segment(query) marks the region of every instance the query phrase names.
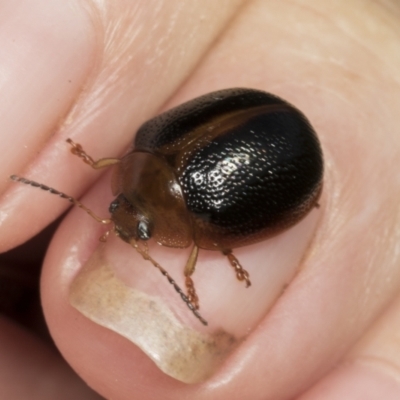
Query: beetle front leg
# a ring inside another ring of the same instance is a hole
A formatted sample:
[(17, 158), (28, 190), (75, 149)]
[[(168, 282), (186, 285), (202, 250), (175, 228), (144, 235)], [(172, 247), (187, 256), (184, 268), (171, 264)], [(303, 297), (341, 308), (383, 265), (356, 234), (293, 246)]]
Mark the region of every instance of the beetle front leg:
[(224, 250), (223, 253), (228, 259), (231, 265), (234, 269), (236, 274), (237, 279), (240, 281), (245, 281), (246, 283), (246, 287), (247, 287), (251, 286), (251, 282), (249, 278), (249, 273), (242, 267), (237, 258), (233, 255), (232, 250)]
[(114, 158), (105, 158), (94, 161), (94, 159), (85, 152), (80, 144), (73, 142), (69, 137), (66, 141), (72, 146), (71, 151), (72, 153), (80, 158), (87, 164), (93, 168), (95, 169), (99, 169), (110, 166), (116, 164), (120, 162), (120, 159)]
[(185, 279), (185, 283), (187, 290), (187, 295), (190, 301), (194, 305), (196, 310), (199, 309), (199, 299), (195, 290), (194, 283), (191, 277), (192, 274), (194, 273), (198, 255), (198, 246), (194, 245), (185, 267), (184, 271)]

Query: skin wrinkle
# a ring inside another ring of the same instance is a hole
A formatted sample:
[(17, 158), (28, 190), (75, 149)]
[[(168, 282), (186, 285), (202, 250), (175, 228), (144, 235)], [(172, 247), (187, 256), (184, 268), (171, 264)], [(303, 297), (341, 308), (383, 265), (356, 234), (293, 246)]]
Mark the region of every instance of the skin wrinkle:
[[(375, 232), (372, 245), (365, 250), (371, 256), (365, 257), (368, 261), (365, 267), (365, 273), (363, 276), (365, 293), (363, 297), (364, 303), (360, 314), (370, 306), (368, 305), (376, 300), (376, 296), (380, 296), (386, 287), (390, 287), (392, 279), (395, 275), (395, 271), (390, 272), (389, 266), (393, 263), (393, 259), (399, 259), (399, 254), (396, 250), (400, 241), (399, 223), (400, 219), (400, 206), (393, 204), (392, 207), (378, 209), (376, 205), (384, 203), (381, 201), (374, 201), (371, 197), (366, 207), (368, 212), (376, 214), (373, 224), (369, 230)], [(382, 285), (372, 292), (369, 288), (375, 287), (374, 282), (378, 281), (379, 277), (385, 273), (385, 268), (389, 269), (389, 273), (385, 274), (390, 278), (382, 281)], [(382, 180), (386, 179), (388, 186), (392, 180), (384, 176), (379, 176), (375, 178), (383, 185)], [(396, 164), (396, 158), (385, 160), (388, 166)], [(385, 247), (389, 250), (380, 256), (378, 249)], [(382, 261), (376, 258), (383, 255)], [(380, 197), (380, 192), (375, 194)], [(376, 265), (381, 265), (377, 269)], [(400, 197), (400, 193), (396, 196)], [(386, 152), (381, 155), (384, 156)]]
[[(162, 54), (167, 52), (168, 50), (164, 44), (169, 42), (172, 35), (174, 34), (176, 25), (179, 20), (178, 14), (184, 12), (184, 7), (182, 2), (181, 7), (175, 8), (174, 13), (168, 20), (168, 25), (163, 27), (163, 36), (158, 39), (155, 46), (150, 39), (144, 42), (135, 43), (135, 41), (144, 28), (142, 16), (138, 11), (140, 7), (139, 3), (136, 9), (132, 10), (129, 14), (117, 12), (113, 7), (109, 6), (117, 16), (117, 20), (108, 14), (102, 16), (102, 21), (104, 33), (104, 57), (103, 64), (119, 68), (113, 73), (118, 76), (123, 73), (126, 68), (130, 68), (129, 63), (133, 44), (135, 44), (137, 51), (144, 51), (146, 54), (146, 64), (155, 62)], [(149, 32), (157, 37), (157, 30), (162, 25), (157, 21), (163, 21), (163, 16), (164, 10), (162, 6), (163, 2), (156, 1), (155, 6), (152, 10), (156, 13), (153, 17), (154, 23), (152, 28)], [(121, 26), (130, 26), (128, 32), (119, 28)], [(106, 27), (105, 21), (113, 20), (113, 24), (108, 23)], [(192, 28), (189, 35), (195, 37)], [(193, 19), (198, 19), (197, 15), (193, 15)], [(171, 63), (180, 62), (171, 59)], [(232, 17), (236, 15), (240, 8)], [(192, 27), (198, 29), (196, 25)], [(149, 48), (149, 43), (153, 44)], [(186, 54), (183, 52), (182, 57)], [(152, 56), (155, 52), (156, 56)], [(108, 71), (105, 75), (109, 75)], [(190, 42), (187, 47), (191, 45)], [(201, 59), (197, 61), (200, 63)]]
[[(370, 73), (362, 73), (356, 72), (350, 67), (349, 67), (339, 60), (331, 57), (319, 56), (312, 53), (304, 52), (298, 49), (290, 49), (286, 50), (288, 54), (300, 55), (304, 60), (308, 59), (318, 65), (322, 65), (322, 68), (326, 68), (323, 64), (325, 63), (342, 72), (334, 72), (333, 74), (341, 77), (342, 80), (345, 80), (345, 76), (349, 82), (349, 84), (354, 84), (354, 80), (363, 80), (369, 83), (374, 83), (374, 81), (370, 76), (369, 78)], [(350, 103), (350, 101), (346, 99), (349, 105), (354, 106), (354, 102)], [(345, 99), (343, 96), (338, 93), (341, 98)], [(356, 112), (360, 113), (356, 107), (355, 108)], [(310, 83), (311, 86), (314, 83)]]
[[(175, 11), (168, 20), (168, 24), (166, 28), (163, 29), (163, 35), (159, 37), (159, 39), (154, 47), (150, 48), (150, 54), (155, 52), (155, 55), (152, 59), (151, 55), (150, 58), (146, 59), (146, 62), (153, 63), (155, 58), (156, 60), (158, 56), (168, 52), (167, 48), (164, 44), (169, 42), (169, 37), (173, 35), (175, 26), (176, 26), (178, 19), (178, 14), (184, 11), (184, 3), (180, 3), (175, 9)], [(161, 15), (155, 18), (156, 22), (154, 26), (153, 30), (155, 33), (158, 27), (158, 22), (161, 19), (162, 13), (160, 8), (157, 13)], [(169, 56), (168, 58), (167, 65), (169, 65), (171, 61)], [(193, 38), (193, 32), (190, 32), (189, 36), (190, 34)]]
[[(383, 216), (387, 215), (387, 221), (384, 225), (379, 217), (376, 223), (377, 227), (382, 226), (383, 230), (381, 234), (376, 235), (373, 248), (369, 247), (366, 251), (372, 255), (366, 258), (368, 262), (365, 267), (365, 273), (360, 277), (364, 280), (363, 289), (356, 295), (362, 303), (361, 310), (354, 313), (352, 317), (354, 325), (363, 320), (367, 314), (369, 307), (376, 299), (377, 293), (372, 291), (368, 292), (369, 288), (374, 286), (377, 276), (382, 275), (382, 269), (373, 268), (375, 264), (390, 265), (392, 261), (379, 263), (374, 256), (377, 252), (376, 250), (387, 238), (391, 238), (394, 245), (400, 242), (398, 235), (395, 234), (400, 219), (397, 212), (397, 217), (393, 219), (393, 215), (386, 210), (376, 210), (378, 214)], [(342, 219), (341, 223), (338, 223), (337, 217), (332, 211), (339, 208), (332, 203), (331, 197), (331, 203), (327, 205), (327, 211), (326, 215), (330, 216), (331, 222), (327, 222), (326, 226), (334, 229), (325, 234), (332, 237), (339, 237), (341, 229), (346, 229), (347, 219)], [(338, 194), (337, 200), (343, 205), (345, 202), (343, 195), (347, 192), (350, 196), (352, 191), (357, 191), (354, 185), (350, 185), (342, 179), (338, 178), (333, 186)], [(336, 168), (330, 166), (326, 168), (335, 175)], [(395, 253), (390, 251), (386, 253), (389, 257)], [(391, 279), (388, 281), (386, 278), (385, 283), (390, 285)], [(349, 243), (349, 248), (352, 248), (352, 243)], [(326, 160), (332, 159), (329, 155)], [(327, 179), (328, 183), (332, 178)], [(381, 177), (376, 178), (381, 181)], [(385, 228), (389, 224), (390, 228)], [(325, 253), (330, 253), (327, 249)], [(376, 227), (373, 231), (377, 231)], [(380, 291), (382, 293), (383, 287)], [(377, 202), (380, 204), (383, 202)]]
[[(183, 4), (174, 10), (173, 18), (167, 18), (168, 26), (163, 28), (163, 36), (158, 35), (158, 30), (161, 24), (157, 21), (166, 21), (162, 16), (164, 12), (164, 2), (155, 1), (155, 7), (152, 8), (154, 24), (150, 32), (146, 27), (147, 37), (146, 41), (138, 42), (137, 39), (145, 28), (143, 16), (140, 12), (141, 4), (137, 3), (136, 8), (127, 13), (118, 11), (111, 3), (106, 6), (106, 2), (101, 2), (93, 0), (87, 0), (87, 6), (92, 17), (94, 27), (98, 37), (98, 41), (104, 47), (96, 73), (93, 77), (88, 79), (88, 83), (82, 91), (82, 95), (66, 118), (69, 125), (72, 121), (79, 122), (75, 125), (87, 125), (103, 112), (109, 105), (102, 101), (112, 93), (113, 101), (118, 101), (118, 97), (123, 95), (126, 91), (126, 81), (122, 80), (126, 74), (126, 70), (132, 68), (131, 64), (132, 58), (132, 47), (135, 43), (135, 53), (142, 53), (146, 72), (148, 66), (157, 62), (163, 54), (170, 50), (165, 48), (165, 43), (173, 42), (172, 37), (175, 31), (176, 24), (179, 19), (178, 15), (185, 10)], [(239, 4), (236, 11), (220, 30), (203, 54), (192, 67), (192, 71), (196, 67), (213, 47), (218, 38), (235, 18), (242, 8)], [(163, 62), (163, 69), (180, 62), (175, 54), (167, 59), (167, 63)], [(196, 38), (196, 33), (193, 29), (201, 29), (198, 24), (193, 23), (189, 32), (189, 37)], [(137, 78), (132, 77), (128, 84), (134, 88), (137, 84)], [(187, 52), (183, 48), (179, 54), (183, 60), (186, 56)], [(148, 95), (142, 103), (143, 108), (147, 106), (146, 102), (153, 97)], [(153, 34), (158, 39), (155, 46), (149, 35)], [(187, 48), (194, 45), (191, 41), (184, 41)], [(198, 14), (192, 12), (192, 18), (198, 21)], [(119, 26), (129, 26), (128, 32)], [(225, 2), (230, 5), (235, 4), (230, 1)], [(192, 73), (189, 69), (187, 76)], [(224, 6), (219, 3), (218, 7)], [(152, 90), (151, 86), (148, 90)]]
[[(393, 235), (393, 232), (398, 224), (398, 219), (387, 218), (388, 223), (393, 220), (391, 228), (392, 233), (380, 234), (376, 235), (375, 241), (371, 247), (364, 251), (371, 256), (366, 256), (367, 262), (364, 269), (365, 273), (360, 278), (362, 279), (363, 283), (357, 296), (359, 298), (360, 306), (353, 316), (354, 324), (358, 324), (358, 321), (362, 321), (368, 314), (368, 311), (376, 301), (377, 296), (379, 297), (385, 291), (386, 286), (389, 290), (392, 282), (391, 276), (395, 276), (395, 271), (390, 272), (389, 265), (394, 261), (390, 260), (390, 263), (386, 263), (385, 260), (377, 260), (378, 255), (376, 249), (381, 246), (380, 242), (384, 240), (384, 236), (394, 237), (393, 242), (398, 243), (399, 239), (398, 235)], [(381, 285), (377, 287), (376, 283), (384, 273), (383, 270), (387, 264), (389, 272), (389, 279), (382, 279)], [(385, 254), (392, 254), (389, 246), (389, 251)], [(378, 315), (372, 322), (376, 321), (379, 317)], [(377, 270), (376, 265), (382, 266)], [(370, 289), (376, 287), (375, 291)], [(382, 222), (376, 225), (382, 225)]]
[(396, 363), (383, 358), (380, 356), (362, 355), (353, 358), (349, 358), (349, 360), (344, 362), (344, 366), (351, 363), (365, 365), (370, 367), (375, 368), (379, 371), (383, 370), (382, 369), (396, 380), (398, 380), (400, 375), (400, 366)]
[[(400, 222), (400, 206), (397, 206), (395, 214), (388, 214), (386, 220), (388, 221), (383, 225), (383, 229), (380, 234), (376, 235), (374, 247), (366, 250), (371, 253), (371, 257), (368, 257), (369, 263), (366, 267), (367, 271), (364, 283), (365, 288), (374, 287), (373, 283), (377, 280), (377, 276), (382, 275), (386, 265), (388, 266), (393, 262), (393, 258), (400, 260), (399, 248), (400, 238), (400, 228), (399, 230)], [(385, 258), (380, 262), (381, 268), (373, 268), (376, 261), (372, 255), (377, 254), (377, 249), (382, 248), (383, 245), (389, 249), (384, 255)], [(381, 294), (384, 289), (384, 287), (377, 292), (379, 293), (370, 291), (368, 294), (370, 296), (365, 296), (365, 303), (361, 310), (367, 309), (369, 305), (368, 302), (373, 302), (376, 296)], [(391, 273), (389, 272), (384, 282), (389, 286), (392, 280), (392, 276), (394, 275), (394, 271)]]
[[(74, 123), (78, 126), (82, 126), (87, 125), (100, 114), (101, 110), (95, 111), (96, 107), (87, 107), (87, 102), (84, 101), (88, 95), (93, 89), (95, 85), (97, 73), (101, 68), (103, 61), (103, 52), (99, 50), (103, 47), (105, 33), (103, 27), (100, 10), (94, 6), (94, 0), (81, 0), (81, 6), (87, 13), (89, 22), (92, 26), (92, 33), (93, 33), (96, 50), (94, 52), (95, 56), (92, 63), (91, 72), (87, 77), (79, 93), (77, 93), (75, 102), (71, 106), (70, 110), (62, 116), (58, 125), (57, 129), (54, 130), (54, 136), (69, 126)], [(94, 98), (102, 98), (97, 90), (95, 94)], [(87, 112), (82, 112), (81, 108), (83, 103)]]
[[(352, 31), (349, 26), (343, 23), (344, 19), (339, 18), (333, 19), (333, 15), (337, 17), (340, 16), (340, 13), (333, 14), (329, 14), (325, 12), (321, 12), (316, 8), (311, 6), (303, 0), (288, 0), (288, 3), (291, 3), (301, 7), (304, 9), (309, 11), (320, 17), (343, 33), (345, 37), (352, 40), (357, 44), (352, 46), (362, 48), (366, 51), (371, 58), (374, 58), (384, 64), (389, 70), (389, 74), (393, 77), (393, 75), (390, 70), (398, 74), (398, 70), (395, 66), (394, 68), (385, 60), (379, 55), (377, 51), (368, 46), (368, 42), (364, 41)], [(378, 30), (374, 33), (382, 31), (382, 27), (386, 24), (380, 24)], [(399, 77), (395, 79), (399, 85), (400, 82), (400, 74)], [(373, 0), (369, 0), (369, 4), (374, 4)], [(398, 25), (392, 25), (396, 28), (398, 28)], [(396, 46), (393, 50), (399, 49)], [(350, 26), (353, 27), (354, 25)]]
[[(371, 292), (370, 288), (376, 287), (376, 283), (379, 277), (384, 273), (383, 269), (387, 266), (389, 267), (393, 261), (387, 262), (384, 260), (379, 261), (377, 257), (381, 256), (377, 253), (376, 249), (380, 247), (382, 242), (384, 242), (387, 236), (392, 239), (392, 243), (396, 245), (400, 240), (399, 235), (394, 234), (398, 225), (399, 218), (394, 218), (388, 214), (386, 224), (392, 225), (388, 229), (384, 229), (381, 234), (377, 234), (373, 242), (373, 245), (364, 251), (371, 256), (364, 257), (367, 261), (364, 268), (364, 272), (360, 277), (363, 282), (362, 286), (359, 291), (355, 294), (361, 303), (359, 308), (353, 316), (353, 324), (358, 324), (358, 322), (363, 320), (368, 313), (370, 306), (376, 303), (376, 297), (385, 291), (386, 286), (390, 289), (392, 280), (391, 276), (394, 276), (395, 271), (389, 272), (390, 279), (383, 279), (381, 284), (377, 289)], [(379, 226), (386, 227), (380, 220), (376, 228), (373, 228), (376, 233)], [(394, 253), (389, 250), (387, 253), (389, 258)], [(375, 265), (381, 265), (381, 268), (377, 269)], [(349, 243), (349, 247), (351, 247), (353, 243)]]
[[(202, 64), (203, 60), (207, 58), (209, 53), (212, 52), (213, 48), (218, 44), (222, 37), (224, 37), (226, 33), (230, 27), (240, 15), (244, 8), (254, 2), (254, 0), (237, 0), (236, 12), (232, 14), (231, 18), (225, 22), (224, 28), (220, 30), (219, 34), (215, 35), (214, 39), (210, 43), (208, 49), (205, 50), (201, 58), (199, 58), (196, 64), (188, 72), (180, 86), (184, 86), (186, 79), (195, 73), (197, 67)], [(193, 27), (198, 28), (196, 22), (199, 18), (196, 13), (193, 17), (194, 20)], [(189, 48), (197, 43), (191, 43), (186, 40), (185, 42), (187, 43), (186, 47)], [(183, 59), (186, 55), (186, 51), (181, 49), (181, 55)], [(190, 34), (191, 38), (195, 39), (196, 36), (194, 35), (192, 30)], [(204, 16), (200, 16), (201, 21), (207, 22)], [(227, 0), (225, 4), (232, 4), (232, 0)], [(171, 63), (174, 64), (177, 62), (176, 60), (171, 58)], [(166, 106), (164, 104), (159, 111), (163, 110)], [(217, 7), (223, 7), (220, 1)], [(179, 91), (179, 87), (175, 92)], [(172, 98), (175, 93), (171, 95)]]
[(382, 7), (383, 10), (384, 8), (387, 14), (395, 13), (400, 14), (400, 5), (397, 1), (393, 0), (375, 0), (376, 3)]
[[(86, 3), (90, 14), (99, 47), (103, 49), (98, 58), (98, 64), (92, 76), (88, 78), (88, 82), (81, 94), (81, 98), (76, 102), (73, 110), (67, 117), (69, 124), (74, 121), (76, 125), (87, 125), (103, 112), (108, 107), (108, 103), (104, 103), (103, 99), (109, 97), (113, 92), (113, 100), (117, 102), (119, 94), (122, 96), (124, 90), (115, 90), (120, 85), (126, 84), (121, 79), (125, 70), (130, 67), (129, 63), (132, 57), (128, 56), (131, 52), (130, 47), (135, 40), (143, 31), (144, 27), (143, 20), (135, 19), (136, 15), (141, 15), (138, 11), (141, 5), (137, 2), (133, 13), (120, 13), (113, 7), (105, 2), (100, 2), (93, 0), (88, 0)], [(124, 21), (131, 20), (129, 33), (119, 27), (128, 25)], [(110, 9), (116, 14), (115, 19), (111, 14)], [(129, 83), (134, 86), (134, 80)], [(142, 45), (139, 41), (138, 45)]]
[[(299, 48), (288, 48), (284, 50), (289, 54), (291, 53), (302, 56), (303, 59), (310, 59), (315, 64), (320, 63), (323, 61), (337, 68), (340, 68), (342, 73), (334, 73), (333, 76), (340, 76), (343, 81), (344, 76), (348, 78), (349, 82), (350, 89), (354, 83), (354, 80), (364, 79), (367, 83), (374, 83), (374, 80), (371, 76), (371, 71), (367, 72), (358, 70), (356, 71), (352, 68), (345, 65), (345, 62), (331, 57), (331, 53), (326, 53), (326, 56), (316, 55), (315, 53), (303, 51)], [(354, 36), (349, 36), (349, 32), (345, 30), (331, 18), (323, 14), (316, 11), (316, 12), (321, 18), (329, 23), (333, 27), (339, 28), (342, 32), (343, 40), (341, 41), (337, 39), (334, 43), (347, 42), (349, 38), (357, 44), (349, 44), (348, 47), (362, 48), (371, 58), (372, 54), (377, 59), (388, 69), (388, 64), (377, 54), (371, 53), (371, 50), (365, 46), (360, 46), (361, 41)], [(294, 4), (297, 4), (308, 10), (313, 10), (312, 8), (303, 4), (293, 1)], [(383, 71), (378, 65), (374, 70)], [(381, 75), (386, 76), (384, 72), (380, 72)], [(358, 112), (353, 102), (352, 104), (356, 110), (354, 111)]]
[(362, 116), (364, 115), (355, 107), (354, 108), (354, 104), (348, 97), (343, 94), (338, 90), (336, 88), (332, 88), (327, 86), (321, 87), (316, 83), (308, 82), (303, 86), (310, 88), (314, 88), (320, 90), (318, 91), (323, 91), (327, 94), (329, 94), (329, 97), (333, 96), (337, 99), (339, 100), (348, 107), (352, 107), (354, 112), (359, 115)]
[[(346, 87), (351, 89), (354, 85), (354, 79), (363, 79), (373, 85), (374, 80), (368, 77), (368, 74), (364, 72), (356, 71), (353, 69), (344, 65), (344, 63), (340, 63), (339, 60), (335, 60), (330, 57), (330, 53), (326, 53), (329, 57), (316, 56), (309, 52), (302, 52), (298, 49), (294, 50), (289, 47), (284, 50), (289, 53), (291, 52), (295, 54), (297, 53), (301, 55), (307, 56), (312, 58), (316, 65), (316, 60), (321, 61), (325, 59), (327, 63), (335, 65), (338, 67), (343, 67), (341, 72), (345, 71), (346, 73), (344, 76), (347, 76), (349, 81)], [(329, 22), (332, 27), (337, 27), (332, 18), (325, 17), (325, 15), (317, 12), (323, 19)], [(340, 41), (336, 40), (335, 43), (343, 43), (348, 41), (348, 36), (346, 31), (342, 31), (343, 39), (344, 40)], [(376, 67), (373, 71), (369, 71), (369, 75), (373, 75), (376, 70), (379, 70), (381, 75), (383, 75), (380, 68)], [(355, 112), (359, 113), (358, 109), (354, 103), (351, 103), (355, 110)], [(311, 8), (301, 4), (299, 5), (308, 10), (312, 10)], [(330, 74), (333, 76), (341, 76), (343, 80), (343, 75), (344, 74)], [(365, 53), (369, 53), (371, 51), (369, 49), (364, 47)], [(362, 101), (365, 97), (359, 97)], [(359, 41), (355, 41), (354, 43), (359, 44)], [(282, 26), (281, 31), (285, 30)], [(346, 101), (350, 104), (350, 100)], [(292, 4), (298, 4), (297, 2)], [(381, 60), (382, 62), (385, 60)], [(358, 95), (362, 96), (362, 94)]]

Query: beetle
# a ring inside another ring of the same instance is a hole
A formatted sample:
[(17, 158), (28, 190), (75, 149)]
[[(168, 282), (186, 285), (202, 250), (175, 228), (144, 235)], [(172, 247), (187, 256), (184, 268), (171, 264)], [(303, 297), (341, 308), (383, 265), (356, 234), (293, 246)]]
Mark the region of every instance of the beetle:
[[(233, 254), (233, 249), (265, 240), (284, 231), (304, 218), (313, 207), (317, 207), (323, 180), (323, 156), (317, 135), (305, 116), (296, 108), (277, 96), (255, 89), (235, 88), (217, 91), (196, 98), (161, 114), (144, 123), (136, 133), (133, 149), (121, 158), (105, 158), (95, 161), (83, 150), (82, 146), (68, 139), (72, 152), (93, 168), (98, 169), (114, 165), (112, 188), (115, 198), (109, 206), (110, 219), (101, 219), (75, 199), (47, 186), (13, 175), (12, 179), (58, 194), (82, 208), (100, 222), (114, 224), (114, 232), (124, 241), (130, 244), (163, 273), (202, 323), (207, 323), (198, 312), (199, 302), (191, 276), (195, 269), (199, 249), (221, 252), (233, 267), (238, 280), (245, 282), (246, 286), (251, 286), (250, 276)], [(169, 275), (137, 242), (144, 243), (153, 238), (161, 246), (180, 248), (193, 247), (184, 271), (187, 294), (183, 292)]]

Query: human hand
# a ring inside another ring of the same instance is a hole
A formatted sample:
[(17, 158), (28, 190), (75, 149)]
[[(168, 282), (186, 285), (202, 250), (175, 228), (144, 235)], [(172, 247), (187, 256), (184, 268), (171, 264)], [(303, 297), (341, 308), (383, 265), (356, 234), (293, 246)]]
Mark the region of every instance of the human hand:
[[(398, 368), (400, 356), (396, 345), (398, 290), (400, 285), (398, 212), (399, 184), (396, 168), (400, 150), (396, 116), (399, 106), (398, 5), (393, 2), (366, 2), (278, 1), (198, 3), (158, 2), (135, 3), (124, 1), (103, 4), (60, 2), (2, 6), (4, 52), (1, 110), (3, 125), (4, 145), (0, 241), (3, 251), (27, 240), (67, 208), (67, 204), (45, 193), (10, 183), (5, 178), (16, 172), (78, 197), (100, 176), (67, 152), (66, 137), (70, 137), (94, 156), (103, 157), (120, 155), (127, 149), (138, 126), (159, 111), (213, 90), (230, 87), (253, 87), (272, 92), (290, 101), (307, 115), (319, 135), (325, 155), (326, 171), (321, 207), (294, 228), (277, 237), (236, 252), (254, 279), (253, 287), (245, 290), (235, 279), (221, 255), (203, 254), (194, 277), (202, 302), (201, 311), (210, 322), (209, 332), (199, 326), (164, 280), (128, 246), (112, 237), (92, 265), (93, 269), (107, 260), (121, 266), (115, 276), (135, 290), (154, 291), (179, 314), (184, 327), (165, 328), (165, 319), (156, 320), (158, 328), (139, 337), (147, 352), (161, 353), (154, 343), (166, 333), (178, 332), (159, 362), (168, 374), (181, 377), (174, 355), (183, 356), (220, 325), (237, 340), (216, 370), (211, 371), (220, 359), (206, 346), (210, 358), (217, 361), (193, 367), (199, 373), (213, 373), (205, 382), (187, 385), (162, 373), (141, 350), (116, 332), (129, 337), (128, 327), (110, 320), (112, 313), (100, 318), (92, 302), (77, 302), (70, 287), (76, 287), (75, 278), (97, 247), (104, 229), (78, 210), (73, 210), (62, 224), (52, 242), (45, 261), (41, 287), (44, 311), (52, 336), (65, 358), (91, 387), (107, 398), (176, 399), (286, 399), (299, 398), (303, 400), (357, 398), (398, 398)], [(81, 200), (102, 216), (111, 200), (109, 177), (106, 173)], [(155, 258), (178, 279), (187, 253), (174, 249), (152, 249)], [(102, 293), (111, 300), (109, 311), (121, 310), (122, 318), (131, 312), (117, 295), (124, 287), (119, 285), (116, 293)], [(28, 351), (13, 347), (16, 361), (38, 353), (33, 344)], [(16, 335), (3, 336), (0, 346), (7, 348)], [(151, 311), (146, 308), (135, 316), (141, 320)], [(183, 343), (187, 346), (180, 352), (173, 347)]]

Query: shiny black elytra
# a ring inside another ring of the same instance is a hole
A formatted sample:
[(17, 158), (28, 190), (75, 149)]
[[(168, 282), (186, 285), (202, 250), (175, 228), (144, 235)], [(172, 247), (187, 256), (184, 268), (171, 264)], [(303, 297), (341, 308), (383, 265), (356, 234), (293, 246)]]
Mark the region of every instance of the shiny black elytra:
[[(192, 100), (153, 118), (142, 125), (136, 135), (133, 150), (120, 159), (108, 158), (95, 161), (83, 151), (82, 147), (68, 139), (74, 153), (95, 169), (115, 165), (113, 192), (117, 197), (110, 206), (111, 219), (102, 220), (73, 198), (46, 186), (15, 176), (11, 178), (58, 194), (84, 209), (101, 222), (113, 222), (115, 234), (133, 246), (165, 275), (198, 318), (206, 324), (198, 312), (198, 299), (191, 276), (194, 272), (199, 248), (219, 251), (226, 255), (238, 278), (250, 285), (249, 275), (232, 253), (232, 249), (261, 241), (281, 232), (298, 222), (316, 205), (322, 188), (323, 162), (321, 148), (315, 132), (303, 114), (285, 101), (273, 95), (253, 89), (228, 89), (210, 93)], [(164, 269), (136, 242), (151, 239), (164, 246), (180, 248), (193, 247), (184, 271), (188, 295), (184, 294)]]

